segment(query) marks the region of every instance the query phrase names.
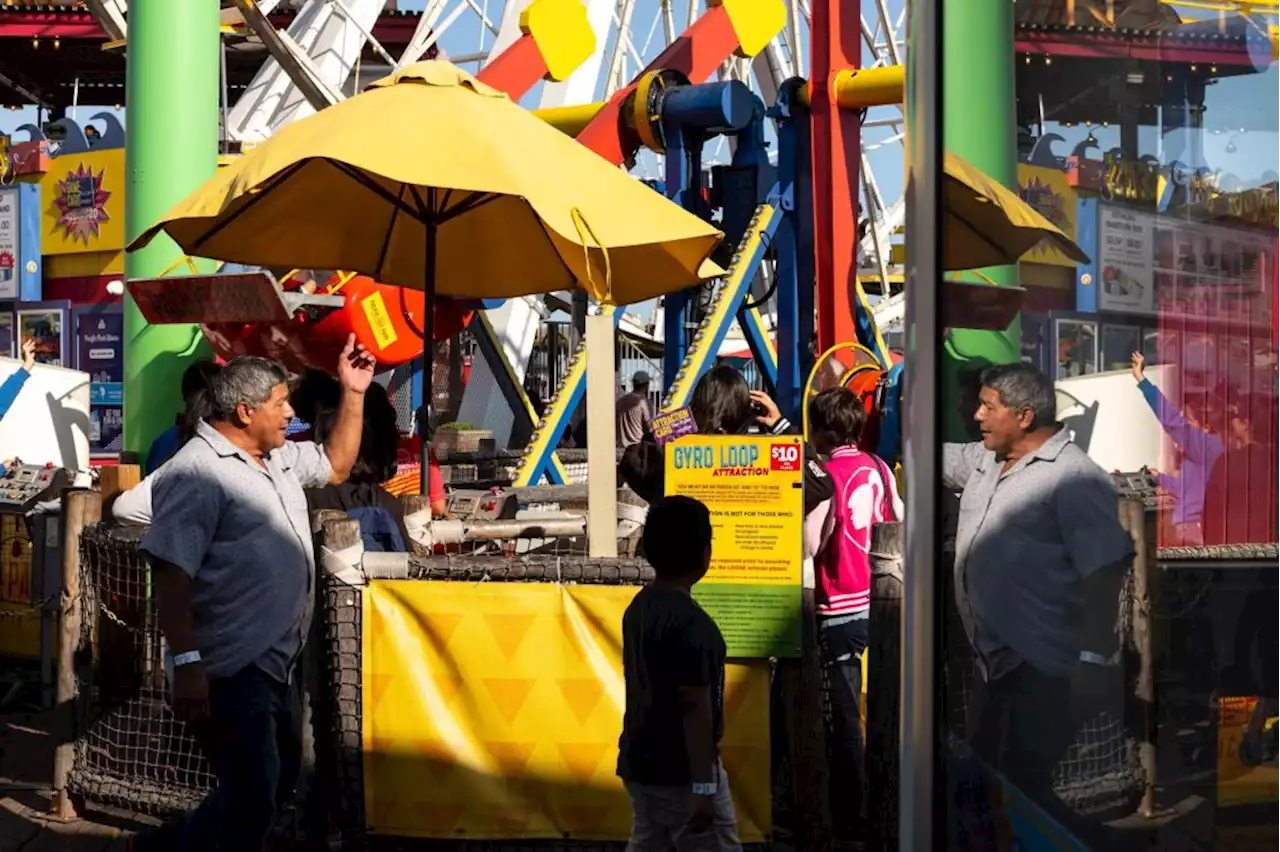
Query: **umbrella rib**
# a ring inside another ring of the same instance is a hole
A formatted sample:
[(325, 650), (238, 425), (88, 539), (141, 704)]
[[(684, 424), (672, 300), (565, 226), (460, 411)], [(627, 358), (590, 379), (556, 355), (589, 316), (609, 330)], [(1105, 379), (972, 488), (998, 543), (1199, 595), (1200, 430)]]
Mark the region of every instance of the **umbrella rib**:
[[(394, 231), (396, 220), (400, 212), (400, 203), (392, 206), (391, 218), (387, 228), (375, 273), (375, 279), (381, 281), (383, 269), (389, 247)], [(396, 200), (403, 202), (403, 195), (406, 188), (406, 184), (401, 184), (400, 197)]]
[(299, 170), (307, 161), (299, 161), (271, 178), (262, 188), (252, 194), (243, 206), (225, 219), (217, 222), (194, 242), (190, 249), (190, 253), (195, 254), (199, 252), (200, 247), (238, 219), (243, 214), (264, 198), (274, 189)]
[(369, 179), (365, 173), (340, 161), (325, 157), (326, 162), (361, 185), (378, 195), (388, 203), (394, 205), (408, 214), (417, 218), (417, 211), (414, 210), (400, 198), (393, 195), (381, 185)]
[(499, 198), (501, 195), (494, 193), (474, 192), (450, 209), (444, 209), (442, 204), (443, 215), (440, 222), (445, 222), (476, 209)]
[(420, 222), (425, 223), (430, 219), (431, 213), (427, 204), (423, 199), (419, 191), (419, 187), (415, 185), (407, 185), (410, 192), (417, 206), (417, 217)]

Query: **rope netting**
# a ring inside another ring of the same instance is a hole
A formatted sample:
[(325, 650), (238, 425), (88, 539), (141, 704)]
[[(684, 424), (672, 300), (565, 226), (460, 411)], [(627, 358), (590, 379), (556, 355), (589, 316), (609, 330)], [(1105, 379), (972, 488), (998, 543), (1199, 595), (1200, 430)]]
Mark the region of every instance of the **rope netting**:
[[(148, 567), (136, 548), (142, 530), (102, 526), (87, 528), (81, 536), (80, 603), (83, 615), (79, 650), (74, 763), (68, 783), (72, 793), (94, 803), (164, 818), (194, 807), (215, 782), (204, 752), (167, 705), (163, 640), (158, 630)], [(364, 836), (361, 667), (362, 598), (356, 589), (331, 579), (319, 583), (316, 621), (304, 663), (308, 709), (304, 764), (314, 769), (305, 776), (288, 830), (326, 833), (337, 827), (348, 840)], [(591, 560), (577, 541), (540, 554), (490, 541), (483, 556), (458, 553), (410, 557), (406, 579), (467, 582), (544, 582), (641, 585), (651, 577), (651, 569), (640, 559)], [(1057, 769), (1056, 791), (1070, 807), (1088, 815), (1134, 807), (1143, 789), (1134, 720), (1103, 715), (1081, 728), (1070, 752)], [(773, 726), (774, 835), (781, 839), (799, 830), (782, 725)], [(955, 656), (944, 663), (943, 706), (953, 738), (962, 738), (971, 668)], [(479, 845), (505, 850), (538, 846), (525, 841), (514, 845), (471, 841), (439, 841), (430, 845), (466, 843), (469, 852)], [(556, 841), (553, 845), (581, 850), (584, 845)]]

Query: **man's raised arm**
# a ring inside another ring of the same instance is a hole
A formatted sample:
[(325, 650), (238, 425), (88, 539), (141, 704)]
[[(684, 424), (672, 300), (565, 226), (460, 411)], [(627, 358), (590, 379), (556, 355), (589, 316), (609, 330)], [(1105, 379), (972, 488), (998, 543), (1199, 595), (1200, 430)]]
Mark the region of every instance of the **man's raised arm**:
[(350, 335), (339, 359), (337, 374), (342, 389), (340, 405), (335, 425), (324, 445), (324, 451), (332, 468), (329, 478), (329, 484), (340, 484), (348, 478), (359, 454), (363, 424), (365, 393), (374, 376), (375, 361), (362, 347), (356, 344), (354, 335)]

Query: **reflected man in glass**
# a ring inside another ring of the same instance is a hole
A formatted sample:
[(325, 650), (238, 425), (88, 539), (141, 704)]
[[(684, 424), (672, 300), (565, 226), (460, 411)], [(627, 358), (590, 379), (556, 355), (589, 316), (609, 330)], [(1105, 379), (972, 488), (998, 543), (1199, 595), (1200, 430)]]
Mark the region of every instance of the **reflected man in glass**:
[(1028, 364), (993, 365), (982, 372), (979, 402), (974, 417), (981, 431), (981, 441), (943, 445), (945, 485), (962, 492), (956, 539), (955, 576), (956, 604), (975, 657), (976, 673), (967, 708), (967, 737), (978, 755), (1052, 815), (1062, 816), (1066, 809), (1053, 793), (1054, 770), (1073, 742), (1078, 720), (1095, 714), (1109, 697), (1118, 702), (1120, 688), (1116, 623), (1119, 588), (1134, 553), (1132, 541), (1119, 523), (1116, 493), (1108, 475), (1071, 442), (1067, 431), (1057, 423), (1054, 390), (1050, 379)]

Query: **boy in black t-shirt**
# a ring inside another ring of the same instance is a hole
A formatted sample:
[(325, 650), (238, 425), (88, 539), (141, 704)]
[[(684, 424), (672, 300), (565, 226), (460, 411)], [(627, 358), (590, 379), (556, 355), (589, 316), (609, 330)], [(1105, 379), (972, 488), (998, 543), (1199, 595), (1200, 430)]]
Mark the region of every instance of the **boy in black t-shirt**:
[(633, 802), (633, 827), (628, 852), (704, 850), (741, 850), (732, 800), (718, 749), (723, 730), (723, 699), (726, 646), (715, 621), (691, 598), (691, 587), (705, 575), (709, 567), (712, 530), (708, 509), (700, 501), (675, 495), (657, 501), (649, 508), (642, 544), (657, 577), (637, 594), (623, 617), (623, 650), (627, 700), (617, 770)]

